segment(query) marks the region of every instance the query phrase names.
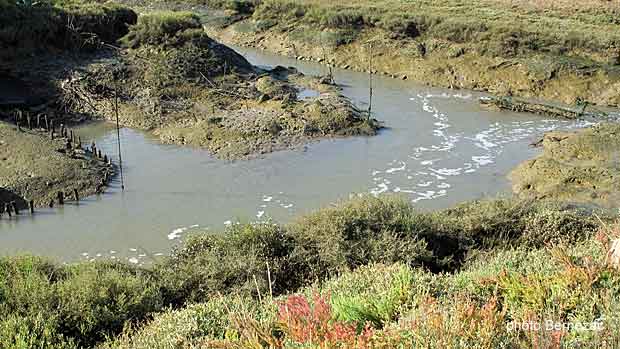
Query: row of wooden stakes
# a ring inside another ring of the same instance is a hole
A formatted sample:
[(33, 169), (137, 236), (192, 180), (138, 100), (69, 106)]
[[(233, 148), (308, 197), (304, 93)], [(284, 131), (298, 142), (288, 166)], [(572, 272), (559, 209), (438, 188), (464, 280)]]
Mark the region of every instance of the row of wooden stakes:
[[(22, 125), (26, 125), (30, 130), (43, 128), (46, 131), (50, 133), (50, 138), (55, 140), (56, 130), (54, 123), (54, 119), (49, 119), (46, 114), (37, 114), (35, 119), (30, 113), (17, 110), (14, 114), (14, 121), (19, 131), (22, 131)], [(80, 137), (74, 134), (73, 130), (70, 130), (61, 122), (58, 137), (67, 139), (66, 150), (78, 149), (82, 149), (82, 142)], [(10, 217), (20, 215), (19, 204), (15, 201), (4, 203), (0, 203), (0, 219), (5, 213)], [(102, 161), (108, 165), (112, 165), (112, 159), (105, 154), (102, 154), (101, 150), (97, 149), (96, 145), (93, 141), (89, 149), (85, 149), (94, 158)], [(66, 198), (64, 191), (59, 191), (56, 196), (57, 204), (63, 206)], [(109, 179), (109, 175), (107, 171), (99, 186), (98, 190), (105, 186)], [(34, 200), (27, 201), (30, 214), (34, 214), (35, 210)], [(80, 199), (78, 189), (73, 189), (73, 198), (77, 203)], [(51, 199), (48, 207), (53, 208), (56, 204), (55, 199)]]

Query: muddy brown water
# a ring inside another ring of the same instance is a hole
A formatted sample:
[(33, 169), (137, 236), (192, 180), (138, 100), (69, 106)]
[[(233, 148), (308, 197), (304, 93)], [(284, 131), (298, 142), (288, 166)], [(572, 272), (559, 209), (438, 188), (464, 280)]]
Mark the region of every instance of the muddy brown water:
[[(406, 81), (374, 77), (373, 111), (389, 127), (377, 136), (326, 140), (246, 161), (228, 162), (215, 159), (207, 151), (161, 144), (148, 134), (130, 129), (121, 131), (126, 191), (121, 192), (118, 176), (105, 194), (82, 199), (79, 204), (69, 203), (60, 209), (40, 210), (33, 216), (0, 219), (0, 255), (26, 253), (48, 256), (67, 261), (111, 258), (142, 264), (165, 254), (189, 234), (209, 230), (220, 230), (230, 224), (271, 219), (284, 222), (339, 200), (361, 193), (379, 195), (398, 193), (406, 197), (422, 210), (445, 208), (465, 200), (508, 195), (511, 187), (505, 175), (522, 161), (534, 156), (540, 151), (527, 146), (546, 131), (587, 126), (589, 122), (553, 120), (534, 115), (487, 111), (478, 106), (479, 93), (430, 88)], [(305, 74), (325, 74), (326, 67), (313, 63), (302, 62), (249, 49), (238, 49), (254, 64), (261, 66), (295, 66)], [(368, 75), (336, 69), (335, 80), (344, 86), (343, 92), (364, 109), (368, 105)], [(116, 159), (116, 132), (109, 124), (93, 124), (82, 127), (79, 132), (83, 140), (93, 139), (102, 150)]]

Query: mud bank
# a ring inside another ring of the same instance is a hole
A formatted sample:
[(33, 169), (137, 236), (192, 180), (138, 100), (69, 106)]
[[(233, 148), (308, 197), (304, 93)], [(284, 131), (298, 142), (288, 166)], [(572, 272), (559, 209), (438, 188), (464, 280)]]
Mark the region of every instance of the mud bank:
[[(465, 5), (450, 1), (438, 3), (425, 2), (414, 7), (399, 2), (385, 1), (374, 3), (364, 1), (333, 4), (321, 1), (296, 2), (292, 1), (263, 1), (248, 13), (232, 10), (208, 12), (206, 26), (210, 35), (224, 43), (257, 48), (299, 59), (315, 61), (341, 68), (372, 72), (400, 79), (410, 79), (433, 86), (484, 91), (494, 94), (542, 99), (572, 104), (579, 100), (586, 100), (593, 104), (615, 106), (620, 105), (620, 54), (614, 44), (614, 29), (592, 9), (578, 15), (573, 12), (552, 9), (546, 12), (507, 6), (497, 1), (488, 1), (478, 6), (474, 3)], [(371, 68), (369, 60), (370, 56), (374, 57)]]
[(114, 168), (100, 159), (96, 159), (80, 149), (66, 150), (67, 139), (58, 137), (52, 141), (47, 134), (22, 128), (21, 132), (13, 125), (0, 121), (0, 206), (11, 201), (15, 201), (20, 209), (28, 208), (28, 201), (33, 200), (36, 207), (48, 207), (53, 200), (58, 205), (57, 197), (59, 192), (63, 192), (68, 201), (74, 201), (74, 189), (82, 197), (102, 192), (105, 188), (106, 180), (110, 179), (114, 173)]
[[(71, 90), (84, 91), (80, 95), (85, 102), (78, 105), (94, 106), (94, 113), (115, 120), (117, 95), (119, 118), (123, 125), (150, 131), (159, 137), (162, 142), (208, 148), (216, 157), (224, 159), (239, 159), (293, 147), (318, 139), (328, 137), (374, 135), (382, 127), (377, 120), (356, 108), (327, 77), (307, 77), (292, 68), (280, 67), (267, 71), (253, 66), (241, 55), (212, 39), (203, 31), (199, 19), (191, 13), (179, 12), (156, 12), (140, 16), (138, 23), (123, 40), (126, 50), (122, 50), (113, 58), (92, 64), (68, 80), (65, 86), (72, 86)], [(164, 23), (177, 23), (172, 29)]]
[(547, 133), (542, 141), (543, 151), (541, 155), (518, 166), (510, 175), (516, 195), (527, 198), (565, 200), (586, 203), (592, 203), (605, 207), (618, 207), (620, 203), (620, 156), (618, 150), (620, 146), (620, 124), (601, 124), (588, 129), (575, 132), (553, 132)]

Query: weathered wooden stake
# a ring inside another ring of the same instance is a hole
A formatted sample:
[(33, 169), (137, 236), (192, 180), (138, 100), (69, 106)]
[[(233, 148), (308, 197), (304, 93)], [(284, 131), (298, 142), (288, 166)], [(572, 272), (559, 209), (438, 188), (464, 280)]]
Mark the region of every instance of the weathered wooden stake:
[(45, 128), (47, 130), (51, 129), (50, 128), (50, 126), (47, 114), (44, 114)]
[(75, 201), (79, 201), (79, 194), (77, 189), (73, 189), (73, 192)]
[(5, 208), (5, 213), (6, 211), (8, 215), (9, 217), (9, 219), (12, 215), (11, 212), (11, 208), (10, 203), (6, 203), (4, 204)]
[(16, 202), (14, 201), (12, 201), (11, 204), (14, 212), (16, 216), (19, 215), (19, 207), (18, 207)]
[(108, 164), (106, 163), (108, 163), (108, 159), (107, 154), (104, 154), (103, 159), (104, 163)]
[(368, 115), (368, 119), (371, 119), (372, 107), (373, 88), (372, 73), (373, 65), (373, 61), (372, 42), (369, 47), (369, 100)]
[(31, 121), (31, 117), (30, 113), (26, 113), (27, 124), (29, 129), (31, 130), (33, 129)]
[(37, 118), (36, 120), (37, 120), (36, 124), (37, 126), (35, 127), (40, 128), (41, 126), (40, 120), (41, 118), (41, 114), (39, 114), (41, 113), (37, 114)]
[(30, 200), (29, 203), (30, 213), (33, 214), (34, 214), (34, 209), (35, 211), (34, 204), (34, 200)]
[(51, 199), (49, 203), (49, 207), (52, 208), (54, 207), (54, 199)]
[(58, 192), (57, 196), (58, 200), (58, 204), (60, 205), (64, 205), (64, 194), (61, 190), (60, 192)]

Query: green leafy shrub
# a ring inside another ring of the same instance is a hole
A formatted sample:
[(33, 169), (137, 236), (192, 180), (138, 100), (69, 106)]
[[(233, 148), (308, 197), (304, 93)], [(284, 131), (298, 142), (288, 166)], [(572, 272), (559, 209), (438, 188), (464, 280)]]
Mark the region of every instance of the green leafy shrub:
[(160, 279), (164, 282), (164, 288), (167, 301), (173, 304), (181, 304), (188, 301), (200, 301), (216, 294), (234, 292), (243, 294), (270, 293), (269, 278), (272, 280), (271, 290), (277, 294), (290, 288), (290, 284), (297, 285), (297, 280), (290, 277), (289, 270), (294, 266), (289, 263), (289, 256), (293, 242), (282, 227), (272, 224), (267, 223), (252, 225), (234, 225), (222, 233), (209, 233), (191, 238), (184, 247), (173, 252), (171, 258), (157, 268)]
[(0, 322), (0, 341), (4, 347), (49, 347), (77, 345), (82, 346), (92, 345), (110, 335), (120, 332), (127, 321), (142, 320), (153, 312), (162, 309), (162, 299), (156, 284), (147, 272), (128, 266), (112, 263), (79, 264), (68, 266), (58, 266), (36, 257), (19, 257), (0, 259), (0, 313), (4, 314)]
[(188, 29), (197, 29), (202, 27), (198, 16), (190, 12), (161, 11), (147, 14), (140, 16), (136, 25), (132, 26), (130, 32), (123, 39), (123, 43), (130, 47), (135, 48), (145, 44), (158, 45), (170, 40), (175, 37), (180, 33)]

